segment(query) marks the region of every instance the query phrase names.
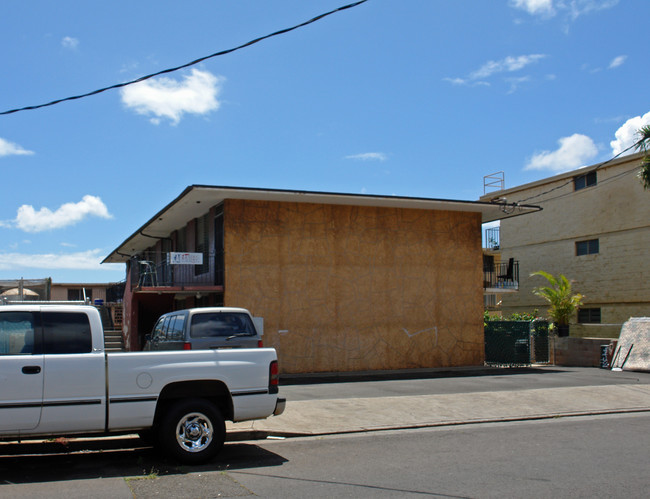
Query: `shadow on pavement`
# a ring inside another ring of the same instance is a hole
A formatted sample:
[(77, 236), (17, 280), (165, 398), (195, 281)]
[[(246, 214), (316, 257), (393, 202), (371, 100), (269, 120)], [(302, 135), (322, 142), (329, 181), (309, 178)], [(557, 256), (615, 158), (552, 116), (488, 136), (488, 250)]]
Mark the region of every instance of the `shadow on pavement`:
[(265, 466), (280, 466), (288, 461), (285, 458), (252, 444), (236, 443), (226, 443), (221, 453), (212, 461), (203, 465), (191, 466), (181, 465), (162, 456), (154, 448), (143, 446), (137, 437), (120, 438), (46, 442), (5, 443), (0, 443), (0, 484), (12, 484), (54, 482), (64, 480), (89, 479), (116, 477), (139, 477), (173, 475), (182, 475), (199, 472), (238, 470)]
[(502, 367), (484, 366), (486, 367), (420, 369), (392, 371), (357, 372), (332, 373), (290, 374), (281, 375), (280, 379), (281, 385), (321, 384), (394, 380), (423, 379), (462, 377), (499, 376), (509, 375), (561, 373), (566, 371), (559, 368), (513, 367)]

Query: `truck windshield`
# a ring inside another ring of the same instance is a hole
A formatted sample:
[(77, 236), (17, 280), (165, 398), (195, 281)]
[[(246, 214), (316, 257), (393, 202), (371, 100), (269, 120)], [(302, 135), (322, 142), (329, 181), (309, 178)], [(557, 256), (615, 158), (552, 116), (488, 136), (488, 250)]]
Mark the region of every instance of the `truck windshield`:
[(221, 313), (210, 313), (196, 314), (192, 316), (190, 331), (190, 336), (193, 338), (241, 335), (255, 335), (255, 330), (248, 314), (229, 312), (223, 312)]

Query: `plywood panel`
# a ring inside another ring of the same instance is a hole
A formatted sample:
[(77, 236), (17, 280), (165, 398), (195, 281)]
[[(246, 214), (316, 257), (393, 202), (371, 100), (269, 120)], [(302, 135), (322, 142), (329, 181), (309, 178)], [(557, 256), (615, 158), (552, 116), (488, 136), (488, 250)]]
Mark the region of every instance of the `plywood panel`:
[(224, 205), (226, 279), (224, 299), (226, 306), (244, 306), (265, 319), (265, 345), (277, 348), (283, 372), (323, 372), (475, 365), (483, 363), (482, 306), (482, 260), (479, 217), (475, 214), (364, 207), (229, 200)]

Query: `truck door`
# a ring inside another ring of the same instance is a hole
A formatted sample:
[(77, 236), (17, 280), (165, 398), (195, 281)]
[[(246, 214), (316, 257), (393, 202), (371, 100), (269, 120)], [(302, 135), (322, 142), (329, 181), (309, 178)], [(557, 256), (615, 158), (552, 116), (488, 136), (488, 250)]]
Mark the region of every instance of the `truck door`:
[(43, 368), (43, 355), (39, 353), (40, 339), (40, 328), (38, 324), (38, 315), (28, 311), (0, 311), (0, 432), (4, 431), (29, 430), (38, 426), (41, 415), (44, 377)]
[[(103, 431), (106, 414), (105, 397), (106, 393), (105, 362), (101, 324), (98, 317), (94, 318), (91, 330), (91, 317), (83, 311), (42, 311), (44, 366), (45, 373), (43, 395), (43, 408), (40, 427), (49, 432), (84, 431)], [(91, 333), (94, 328), (97, 332), (96, 337)]]

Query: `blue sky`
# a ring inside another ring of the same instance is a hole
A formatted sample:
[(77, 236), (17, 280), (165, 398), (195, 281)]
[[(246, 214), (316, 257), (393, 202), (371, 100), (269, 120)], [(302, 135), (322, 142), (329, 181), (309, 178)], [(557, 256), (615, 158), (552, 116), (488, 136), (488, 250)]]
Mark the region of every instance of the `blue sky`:
[[(643, 0), (371, 0), (294, 31), (146, 82), (37, 110), (0, 115), (0, 279), (52, 277), (55, 282), (112, 282), (124, 279), (124, 266), (99, 265), (105, 256), (190, 184), (291, 189), (474, 200), (483, 194), (483, 176), (504, 170), (507, 188), (608, 159), (632, 143), (636, 129), (649, 122), (647, 31), (643, 22), (650, 18), (650, 2)], [(0, 112), (77, 95), (174, 67), (295, 25), (347, 3), (329, 0), (149, 1), (4, 0), (0, 17)]]

